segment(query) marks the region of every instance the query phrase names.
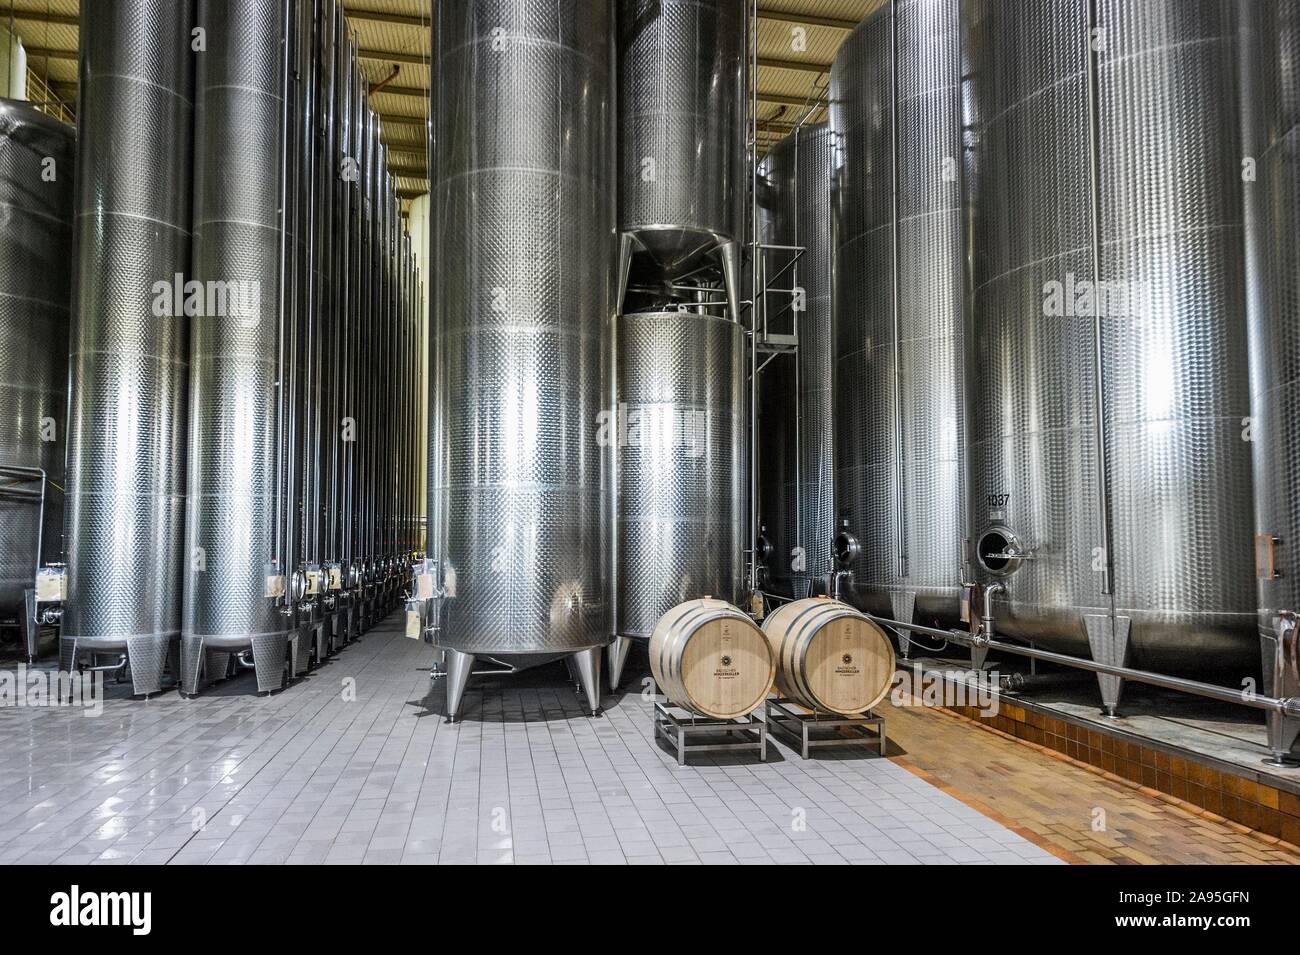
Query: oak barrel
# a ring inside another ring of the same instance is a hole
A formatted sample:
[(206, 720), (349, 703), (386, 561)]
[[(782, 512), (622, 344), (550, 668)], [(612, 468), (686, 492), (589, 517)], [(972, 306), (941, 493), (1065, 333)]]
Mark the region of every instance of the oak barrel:
[(692, 713), (718, 719), (730, 719), (747, 715), (760, 705), (771, 688), (776, 666), (769, 644), (759, 627), (742, 611), (721, 599), (705, 598), (679, 604), (660, 617), (650, 639), (649, 654), (653, 677), (670, 701)]
[(862, 713), (879, 704), (890, 688), (895, 670), (895, 656), (892, 643), (880, 627), (856, 609), (833, 599), (818, 597), (786, 603), (769, 615), (762, 627), (777, 663), (776, 686), (784, 697), (808, 709), (848, 716)]

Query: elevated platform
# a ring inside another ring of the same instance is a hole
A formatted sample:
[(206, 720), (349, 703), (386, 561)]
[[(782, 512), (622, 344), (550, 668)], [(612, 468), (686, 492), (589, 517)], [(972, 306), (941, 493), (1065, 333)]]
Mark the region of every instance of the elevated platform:
[(1024, 676), (1023, 687), (993, 693), (994, 706), (982, 706), (975, 693), (991, 689), (973, 676), (968, 658), (950, 657), (914, 658), (927, 680), (943, 680), (958, 704), (944, 707), (1022, 740), (1040, 745), (1152, 790), (1175, 798), (1259, 832), (1300, 845), (1300, 768), (1275, 767), (1262, 762), (1268, 754), (1262, 714), (1250, 709), (1137, 684), (1126, 684), (1120, 718), (1102, 716), (1096, 680), (1090, 673), (1058, 670), (1031, 672), (1026, 661), (1002, 658), (986, 660), (985, 671)]

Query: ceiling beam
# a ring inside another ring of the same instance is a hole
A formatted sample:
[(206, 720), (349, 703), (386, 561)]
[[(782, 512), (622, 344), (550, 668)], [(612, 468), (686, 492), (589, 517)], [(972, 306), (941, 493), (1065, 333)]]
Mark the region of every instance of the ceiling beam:
[[(382, 23), (428, 29), (430, 22), (426, 19), (418, 16), (388, 13), (382, 11), (346, 9), (349, 19), (361, 21)], [(43, 23), (65, 26), (79, 26), (79, 17), (76, 15), (49, 13), (37, 10), (16, 10), (12, 13), (15, 21)], [(10, 12), (6, 9), (0, 9), (0, 19), (7, 20)]]
[(423, 98), (427, 99), (430, 95), (428, 90), (417, 87), (399, 86), (388, 85), (378, 91), (378, 95), (391, 95)]
[[(854, 20), (771, 9), (763, 5), (759, 11), (760, 19), (776, 22), (785, 22), (800, 25), (808, 25), (850, 31), (858, 25)], [(430, 23), (426, 18), (416, 15), (399, 14), (366, 9), (347, 8), (346, 12), (349, 19), (426, 29), (430, 29)], [(13, 16), (16, 21), (43, 23), (64, 26), (79, 26), (79, 17), (74, 14), (60, 14), (34, 10), (13, 10)], [(7, 19), (8, 11), (0, 7), (0, 19)]]
[[(760, 19), (772, 21), (824, 27), (849, 31), (856, 27), (857, 22), (852, 20), (771, 9), (762, 5), (759, 10)], [(347, 8), (346, 13), (350, 19), (366, 22), (375, 22), (429, 29), (429, 21), (419, 16), (389, 13), (366, 9)]]
[(857, 25), (857, 21), (838, 18), (771, 9), (767, 4), (760, 4), (759, 11), (759, 18), (765, 20), (824, 27), (849, 31), (853, 30)]
[(760, 68), (764, 67), (818, 73), (825, 73), (830, 70), (831, 64), (812, 61), (803, 61), (764, 57), (760, 56), (758, 61)]
[(425, 128), (428, 123), (425, 117), (415, 117), (403, 115), (391, 114), (386, 112), (380, 111), (380, 116), (382, 121), (385, 125), (421, 128)]
[(345, 12), (349, 19), (430, 29), (429, 19), (415, 15), (398, 14), (366, 9), (357, 9), (345, 4)]
[(757, 96), (760, 102), (780, 105), (799, 106), (824, 105), (825, 100), (824, 96), (811, 97), (771, 93), (765, 93), (760, 90)]
[(357, 53), (361, 58), (385, 62), (426, 65), (430, 62), (427, 54), (418, 54), (380, 50), (372, 48), (360, 48)]
[[(64, 26), (79, 26), (79, 17), (74, 15), (47, 13), (42, 11), (24, 10), (14, 9), (13, 14), (14, 21), (32, 22)], [(7, 22), (9, 18), (9, 9), (0, 7), (0, 21)]]
[(79, 53), (75, 50), (70, 51), (59, 49), (24, 46), (28, 59), (48, 59), (72, 61), (77, 61)]

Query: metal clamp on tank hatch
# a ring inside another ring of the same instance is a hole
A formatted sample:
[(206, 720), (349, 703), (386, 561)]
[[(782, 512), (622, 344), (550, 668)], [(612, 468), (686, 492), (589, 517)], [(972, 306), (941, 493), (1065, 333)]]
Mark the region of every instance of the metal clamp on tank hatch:
[(832, 544), (832, 549), (837, 566), (830, 574), (829, 586), (830, 596), (837, 600), (842, 600), (843, 586), (843, 580), (852, 580), (853, 572), (850, 567), (861, 555), (861, 545), (856, 536), (846, 530), (842, 530), (835, 538)]
[(861, 545), (857, 538), (847, 530), (843, 530), (834, 538), (833, 549), (837, 563), (842, 567), (848, 567), (861, 555)]
[(1037, 555), (1022, 546), (1012, 530), (1004, 526), (995, 526), (984, 533), (979, 539), (976, 549), (976, 557), (981, 567), (990, 574), (1000, 577), (1009, 576), (1021, 567), (1024, 561), (1037, 559)]
[(281, 582), (281, 595), (285, 598), (281, 613), (287, 617), (295, 613), (296, 606), (306, 597), (307, 585), (306, 575), (302, 569), (297, 569), (287, 578), (278, 578)]

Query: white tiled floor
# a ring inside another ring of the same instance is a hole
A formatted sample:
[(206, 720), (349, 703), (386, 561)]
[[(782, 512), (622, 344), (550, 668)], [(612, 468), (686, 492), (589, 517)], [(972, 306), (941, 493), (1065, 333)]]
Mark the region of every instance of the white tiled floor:
[[(1047, 853), (891, 762), (854, 749), (804, 762), (784, 745), (772, 745), (767, 764), (746, 756), (694, 760), (686, 768), (650, 739), (650, 704), (637, 693), (606, 697), (601, 718), (586, 718), (559, 665), (519, 677), (470, 686), (462, 724), (442, 721), (442, 688), (429, 689), (429, 648), (400, 636), (395, 616), (302, 681), (269, 698), (257, 697), (249, 674), (187, 702), (168, 692), (148, 703), (124, 698), (125, 687), (112, 687), (102, 716), (90, 719), (71, 709), (0, 708), (0, 862), (282, 863), (587, 862), (597, 863), (800, 862), (844, 863), (1057, 862)], [(344, 699), (349, 680), (355, 680), (355, 700)]]

